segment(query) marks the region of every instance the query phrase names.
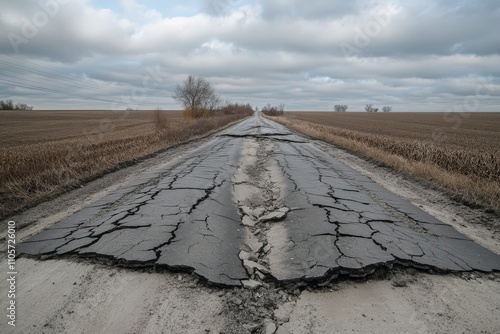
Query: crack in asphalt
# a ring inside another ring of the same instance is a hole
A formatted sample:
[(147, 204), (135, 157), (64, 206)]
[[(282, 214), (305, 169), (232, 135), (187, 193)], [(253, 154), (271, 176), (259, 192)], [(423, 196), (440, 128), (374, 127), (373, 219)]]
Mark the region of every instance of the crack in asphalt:
[(34, 236), (19, 245), (20, 254), (42, 258), (72, 255), (110, 259), (121, 264), (152, 266), (194, 273), (208, 283), (223, 286), (243, 286), (250, 281), (257, 285), (273, 282), (319, 281), (346, 274), (356, 277), (366, 275), (381, 266), (391, 268), (395, 263), (440, 271), (500, 271), (500, 257), (475, 243), (470, 239), (308, 143), (305, 139), (292, 133), (286, 128), (257, 115), (228, 129), (200, 148), (151, 172), (146, 173), (95, 203)]
[[(256, 140), (262, 139), (270, 138), (271, 140), (291, 143), (304, 143), (306, 142), (295, 135), (290, 133), (259, 133), (257, 134), (226, 134), (220, 135), (220, 137), (241, 138), (258, 139)], [(290, 138), (283, 138), (285, 137), (292, 137)]]

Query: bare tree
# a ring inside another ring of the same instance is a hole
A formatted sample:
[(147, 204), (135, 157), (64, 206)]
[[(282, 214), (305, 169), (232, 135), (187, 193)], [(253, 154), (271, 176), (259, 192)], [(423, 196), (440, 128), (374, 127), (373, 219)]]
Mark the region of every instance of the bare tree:
[(15, 105), (14, 104), (12, 100), (7, 100), (4, 102), (5, 101), (0, 101), (0, 110), (13, 110), (28, 111), (33, 110), (33, 107), (26, 104), (20, 103), (19, 103)]
[(349, 105), (335, 105), (334, 108), (335, 112), (347, 112), (348, 106)]
[(0, 100), (0, 110), (13, 110), (14, 108), (13, 101), (11, 100), (6, 100), (4, 103), (3, 99), (1, 102)]
[(375, 108), (374, 109), (373, 104), (367, 104), (365, 107), (365, 111), (370, 112), (378, 112), (379, 108)]
[(207, 112), (221, 105), (222, 103), (221, 98), (216, 94), (212, 84), (202, 77), (196, 77), (192, 75), (189, 75), (182, 85), (177, 85), (172, 97), (178, 102), (182, 103), (185, 109), (192, 111), (194, 117), (201, 117)]
[(278, 109), (278, 113), (279, 115), (283, 115), (285, 111), (286, 107), (287, 106), (283, 103), (281, 103), (280, 105), (279, 103)]
[(268, 103), (266, 106), (261, 109), (261, 112), (269, 116), (282, 116), (284, 113), (286, 107), (285, 104), (281, 104), (277, 107), (272, 105)]
[(211, 98), (207, 99), (204, 104), (203, 104), (201, 109), (206, 113), (210, 114), (214, 114), (216, 112), (221, 111), (224, 107), (225, 106), (230, 104), (231, 103), (229, 99), (224, 100), (220, 95), (214, 94)]
[(158, 132), (162, 132), (168, 128), (168, 120), (161, 107), (157, 107), (154, 111), (152, 116), (153, 120), (153, 123), (155, 127)]
[(392, 111), (392, 107), (388, 106), (384, 106), (382, 109), (383, 112), (390, 112)]
[(250, 116), (255, 112), (250, 104), (229, 103), (228, 103), (222, 107), (220, 111), (222, 114), (227, 115), (243, 114), (249, 116)]
[(18, 103), (20, 104), (16, 104), (15, 109), (16, 110), (26, 111), (30, 111), (33, 110), (33, 107), (26, 104)]

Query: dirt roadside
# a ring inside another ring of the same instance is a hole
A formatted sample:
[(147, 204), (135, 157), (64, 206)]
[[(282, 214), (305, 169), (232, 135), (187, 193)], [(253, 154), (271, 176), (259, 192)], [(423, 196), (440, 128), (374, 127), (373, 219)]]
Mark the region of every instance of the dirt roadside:
[[(500, 333), (500, 274), (435, 275), (407, 269), (398, 269), (392, 272), (380, 271), (368, 279), (350, 280), (338, 280), (313, 287), (302, 284), (276, 287), (271, 284), (254, 289), (223, 289), (207, 286), (191, 275), (141, 269), (120, 268), (89, 260), (73, 259), (38, 261), (22, 258), (17, 260), (18, 273), (17, 292), (18, 315), (16, 328), (8, 326), (5, 318), (0, 324), (0, 333), (272, 333), (328, 333), (334, 332), (393, 333)], [(427, 188), (386, 169), (377, 166), (323, 143), (315, 142), (317, 146), (442, 220), (489, 249), (500, 254), (500, 235), (494, 220), (498, 218), (456, 203), (437, 191)], [(18, 226), (17, 239), (21, 241), (97, 200), (143, 173), (197, 148), (211, 139), (207, 138), (177, 147), (139, 164), (108, 175), (87, 185), (11, 218)], [(5, 310), (7, 306), (7, 280), (0, 280), (0, 306)], [(260, 152), (248, 153), (249, 165)], [(2, 260), (0, 267), (6, 268), (6, 261)]]

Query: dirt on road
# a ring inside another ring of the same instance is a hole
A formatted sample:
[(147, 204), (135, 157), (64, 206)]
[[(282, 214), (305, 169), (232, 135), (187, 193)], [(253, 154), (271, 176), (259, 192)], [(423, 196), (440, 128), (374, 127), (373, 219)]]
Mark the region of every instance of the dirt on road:
[[(121, 267), (110, 261), (69, 257), (42, 261), (28, 258), (17, 258), (16, 327), (8, 326), (6, 316), (0, 324), (0, 333), (302, 333), (458, 333), (500, 333), (500, 274), (465, 273), (445, 274), (400, 267), (390, 270), (381, 268), (368, 277), (358, 278), (339, 277), (330, 281), (311, 283), (302, 282), (286, 284), (267, 283), (249, 288), (222, 288), (206, 284), (194, 275), (168, 272), (162, 269)], [(500, 227), (496, 216), (455, 203), (444, 194), (326, 144), (314, 141), (317, 147), (448, 224), (489, 250), (500, 255)], [(98, 200), (141, 175), (194, 150), (211, 139), (207, 138), (178, 147), (139, 164), (119, 171), (9, 219), (16, 222), (18, 243)], [(239, 206), (251, 207), (245, 224), (250, 236), (255, 236), (256, 228), (252, 217), (263, 215), (254, 212), (261, 204), (267, 212), (279, 212), (279, 207), (266, 207), (267, 200), (280, 197), (280, 181), (275, 165), (266, 164), (263, 154), (273, 149), (272, 143), (247, 141), (234, 182), (239, 188), (235, 199)], [(279, 225), (258, 232), (255, 242), (269, 240), (279, 244)], [(7, 307), (8, 281), (0, 280), (0, 305), (4, 311)], [(248, 256), (279, 264), (279, 259), (249, 252)], [(0, 266), (7, 269), (7, 262), (2, 260)]]

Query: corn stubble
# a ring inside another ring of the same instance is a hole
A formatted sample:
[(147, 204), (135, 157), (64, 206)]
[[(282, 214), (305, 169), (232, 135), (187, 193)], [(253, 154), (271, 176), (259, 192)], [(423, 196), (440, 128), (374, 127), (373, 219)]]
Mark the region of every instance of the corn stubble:
[[(108, 117), (105, 113), (87, 112), (69, 112), (63, 113), (38, 111), (34, 114), (17, 116), (11, 113), (0, 114), (0, 139), (2, 143), (0, 150), (0, 217), (4, 217), (64, 191), (81, 185), (106, 173), (131, 164), (141, 158), (161, 151), (174, 145), (204, 136), (242, 119), (245, 115), (233, 115), (200, 119), (191, 121), (183, 120), (180, 112), (133, 112), (123, 118), (110, 118), (106, 127), (98, 126)], [(85, 127), (99, 131), (82, 131)]]
[(457, 198), (469, 204), (476, 204), (500, 211), (500, 114), (469, 114), (460, 122), (450, 123), (444, 114), (409, 114), (401, 113), (373, 115), (362, 113), (333, 114), (329, 113), (288, 113), (288, 117), (277, 117), (272, 119), (278, 122), (314, 138), (329, 142), (407, 174), (430, 181), (442, 188), (452, 192)]

